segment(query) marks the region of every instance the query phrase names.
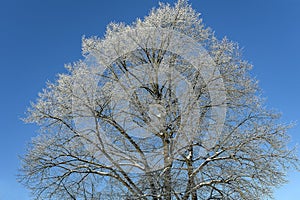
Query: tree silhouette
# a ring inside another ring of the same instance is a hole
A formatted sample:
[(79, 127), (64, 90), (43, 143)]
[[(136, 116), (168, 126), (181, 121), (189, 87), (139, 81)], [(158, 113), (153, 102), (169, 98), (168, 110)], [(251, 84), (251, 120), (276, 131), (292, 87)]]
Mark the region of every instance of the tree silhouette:
[(202, 20), (186, 1), (180, 0), (173, 6), (162, 4), (142, 20), (138, 20), (130, 25), (110, 23), (104, 38), (84, 38), (82, 44), (84, 59), (66, 67), (69, 73), (59, 75), (56, 83), (48, 83), (47, 88), (41, 92), (36, 103), (32, 104), (25, 121), (38, 124), (43, 132), (33, 140), (23, 160), (20, 181), (32, 191), (37, 199), (151, 199), (155, 200), (188, 199), (260, 199), (272, 196), (272, 189), (285, 182), (285, 173), (289, 167), (298, 167), (298, 160), (293, 151), (287, 148), (288, 137), (286, 133), (288, 126), (278, 122), (279, 115), (264, 108), (256, 82), (248, 73), (252, 66), (242, 59), (240, 50), (237, 44), (226, 39), (218, 40), (210, 29), (204, 27)]

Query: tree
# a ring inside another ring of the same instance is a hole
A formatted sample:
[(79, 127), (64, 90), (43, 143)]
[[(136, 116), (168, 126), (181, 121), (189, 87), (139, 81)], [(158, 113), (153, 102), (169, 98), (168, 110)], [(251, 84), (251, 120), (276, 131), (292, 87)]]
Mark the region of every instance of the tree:
[(298, 167), (298, 160), (293, 149), (287, 147), (289, 137), (285, 134), (290, 126), (279, 123), (280, 118), (278, 114), (264, 108), (257, 83), (248, 73), (252, 66), (242, 59), (241, 52), (237, 44), (225, 38), (219, 41), (210, 29), (205, 27), (198, 15), (185, 0), (179, 0), (175, 5), (161, 4), (159, 8), (152, 10), (149, 16), (130, 25), (111, 23), (108, 27), (104, 38), (83, 38), (83, 51), (84, 59), (66, 67), (68, 72), (60, 75), (55, 83), (48, 83), (47, 87), (40, 93), (37, 102), (32, 104), (25, 121), (38, 124), (43, 132), (32, 141), (26, 154), (23, 159), (20, 181), (32, 190), (37, 199), (151, 199), (155, 200), (188, 199), (260, 199), (271, 197), (273, 188), (285, 183), (285, 173), (291, 167)]

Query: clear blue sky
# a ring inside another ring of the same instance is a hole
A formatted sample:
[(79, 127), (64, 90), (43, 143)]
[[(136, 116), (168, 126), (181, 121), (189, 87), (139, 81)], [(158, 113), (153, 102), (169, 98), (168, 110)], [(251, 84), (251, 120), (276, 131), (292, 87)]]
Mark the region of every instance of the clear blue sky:
[[(57, 73), (64, 72), (64, 64), (75, 61), (81, 58), (81, 39), (82, 35), (90, 36), (94, 35), (103, 36), (106, 24), (112, 21), (132, 22), (136, 17), (144, 17), (151, 8), (158, 5), (158, 0), (44, 0), (0, 0), (0, 95), (0, 128), (0, 200), (25, 200), (30, 199), (27, 192), (16, 181), (17, 169), (19, 165), (18, 155), (23, 155), (27, 143), (36, 133), (37, 127), (33, 125), (25, 125), (19, 118), (24, 117), (24, 113), (30, 102), (35, 100), (39, 91), (44, 87), (47, 80), (54, 80)], [(213, 28), (219, 38), (226, 35), (229, 39), (239, 42), (240, 46), (244, 48), (244, 58), (250, 61), (254, 66), (252, 74), (260, 80), (260, 86), (263, 90), (269, 107), (282, 112), (284, 121), (297, 121), (300, 117), (300, 68), (299, 64), (300, 52), (300, 0), (190, 0), (194, 8), (202, 14), (205, 24)], [(300, 173), (292, 172), (290, 176), (290, 183), (276, 191), (276, 200), (282, 200), (295, 199), (300, 196)], [(300, 143), (300, 124), (289, 131), (292, 136), (292, 143)], [(163, 0), (173, 4), (174, 0)]]

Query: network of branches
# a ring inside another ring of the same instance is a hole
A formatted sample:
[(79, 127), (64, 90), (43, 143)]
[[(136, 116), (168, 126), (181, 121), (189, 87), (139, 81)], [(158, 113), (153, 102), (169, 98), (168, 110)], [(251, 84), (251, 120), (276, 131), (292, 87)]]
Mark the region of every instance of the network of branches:
[(77, 200), (106, 199), (177, 200), (242, 199), (261, 199), (272, 197), (273, 189), (285, 182), (285, 174), (289, 168), (298, 166), (298, 160), (293, 149), (287, 147), (289, 138), (286, 132), (290, 126), (280, 123), (280, 115), (264, 108), (257, 83), (249, 74), (252, 65), (243, 60), (239, 46), (225, 38), (218, 40), (210, 29), (205, 27), (199, 14), (184, 0), (179, 0), (175, 5), (161, 4), (142, 20), (138, 19), (130, 25), (113, 23), (109, 24), (104, 38), (92, 37), (83, 39), (82, 46), (84, 59), (66, 66), (67, 73), (60, 74), (54, 83), (48, 83), (28, 112), (26, 122), (35, 123), (41, 127), (41, 133), (31, 142), (23, 159), (20, 174), (20, 181), (33, 192), (35, 199), (72, 199)]

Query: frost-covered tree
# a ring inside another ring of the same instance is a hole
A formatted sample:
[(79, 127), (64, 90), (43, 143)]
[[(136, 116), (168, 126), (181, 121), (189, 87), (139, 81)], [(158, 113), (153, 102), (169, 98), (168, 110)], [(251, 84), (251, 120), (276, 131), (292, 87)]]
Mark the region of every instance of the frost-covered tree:
[(251, 65), (242, 59), (240, 50), (237, 44), (226, 39), (218, 40), (210, 29), (204, 26), (202, 20), (186, 1), (180, 0), (174, 5), (162, 4), (142, 20), (138, 19), (130, 25), (112, 23), (108, 27), (104, 38), (84, 38), (82, 47), (84, 59), (66, 67), (68, 72), (59, 75), (55, 83), (49, 83), (29, 110), (26, 122), (35, 123), (41, 127), (41, 134), (32, 140), (23, 159), (20, 181), (29, 188), (37, 199), (151, 199), (155, 200), (188, 199), (196, 200), (209, 199), (264, 199), (272, 196), (272, 190), (285, 182), (285, 174), (289, 168), (298, 166), (298, 160), (293, 151), (287, 147), (288, 137), (286, 133), (288, 126), (280, 123), (278, 114), (266, 109), (263, 104), (256, 81), (248, 75)]

